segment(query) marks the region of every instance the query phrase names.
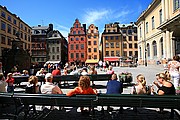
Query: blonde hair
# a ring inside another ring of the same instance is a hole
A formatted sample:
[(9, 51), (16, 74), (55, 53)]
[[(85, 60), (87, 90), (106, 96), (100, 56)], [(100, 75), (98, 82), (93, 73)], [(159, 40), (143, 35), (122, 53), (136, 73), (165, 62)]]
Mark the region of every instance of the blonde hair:
[(144, 87), (146, 85), (146, 81), (144, 76), (142, 74), (138, 74), (140, 75), (137, 75), (136, 79), (137, 77), (137, 81), (138, 79), (139, 81)]
[(88, 89), (90, 86), (90, 78), (87, 76), (81, 76), (79, 80), (78, 85), (80, 87), (84, 90), (84, 89)]
[(30, 84), (34, 84), (34, 85), (38, 83), (38, 78), (35, 76), (30, 76), (28, 80), (28, 81)]
[(169, 73), (165, 72), (167, 73), (159, 73), (155, 75), (158, 76), (158, 77), (164, 79), (162, 80), (169, 81), (170, 80), (170, 76)]

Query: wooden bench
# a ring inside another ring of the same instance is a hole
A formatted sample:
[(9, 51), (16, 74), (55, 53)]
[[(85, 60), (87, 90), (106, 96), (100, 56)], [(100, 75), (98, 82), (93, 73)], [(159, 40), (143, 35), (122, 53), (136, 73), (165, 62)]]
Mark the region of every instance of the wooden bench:
[(49, 106), (53, 106), (70, 107), (90, 107), (92, 111), (91, 111), (93, 116), (94, 114), (94, 109), (96, 101), (96, 95), (78, 95), (70, 97), (69, 97), (64, 94), (31, 94), (19, 93), (15, 93), (13, 97), (17, 99), (21, 99), (21, 101), (24, 106), (25, 116), (25, 120), (28, 115), (30, 110), (31, 110), (29, 106), (32, 105)]
[(98, 105), (103, 106), (115, 106), (122, 107), (120, 106), (127, 107), (139, 107), (156, 108), (164, 108), (171, 109), (171, 113), (170, 117), (174, 117), (174, 109), (180, 110), (180, 96), (178, 95), (166, 95), (162, 96), (154, 95), (140, 95), (122, 94), (100, 94), (98, 97)]
[[(78, 82), (81, 75), (58, 75), (53, 77), (53, 82), (56, 83), (60, 83), (65, 85), (67, 81), (68, 82), (72, 82), (74, 81), (77, 85), (77, 81)], [(89, 79), (94, 82), (95, 81), (107, 81), (111, 79), (111, 74), (98, 74), (96, 75), (87, 75), (91, 78)], [(16, 85), (20, 86), (20, 83), (23, 82), (28, 82), (28, 78), (30, 77), (24, 76), (13, 76), (14, 80), (15, 80), (14, 84), (18, 84)], [(42, 83), (46, 81), (45, 80), (44, 76), (36, 76), (38, 77), (38, 81)]]

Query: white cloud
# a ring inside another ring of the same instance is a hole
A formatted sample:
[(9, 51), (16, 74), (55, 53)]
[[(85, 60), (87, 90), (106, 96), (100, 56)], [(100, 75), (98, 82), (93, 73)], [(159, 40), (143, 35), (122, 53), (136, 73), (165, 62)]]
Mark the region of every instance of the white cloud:
[(66, 36), (66, 40), (67, 39), (69, 31), (70, 31), (70, 28), (64, 26), (57, 23), (54, 24), (54, 29), (60, 30), (59, 31), (65, 38)]
[(98, 21), (104, 19), (108, 19), (108, 16), (111, 12), (111, 10), (104, 9), (100, 10), (90, 9), (92, 10), (86, 10), (86, 14), (83, 16), (83, 21), (82, 19), (83, 23), (86, 23), (87, 25), (94, 24)]
[(115, 17), (116, 18), (124, 17), (130, 13), (130, 11), (126, 11), (128, 10), (124, 11), (121, 11), (116, 14)]

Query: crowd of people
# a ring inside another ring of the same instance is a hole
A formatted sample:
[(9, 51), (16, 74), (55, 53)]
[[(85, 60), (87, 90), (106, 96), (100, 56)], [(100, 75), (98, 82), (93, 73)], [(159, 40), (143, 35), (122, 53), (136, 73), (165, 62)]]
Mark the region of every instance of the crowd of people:
[[(28, 83), (25, 90), (26, 93), (35, 94), (39, 93), (46, 94), (64, 94), (60, 87), (54, 84), (53, 83), (53, 76), (59, 75), (77, 75), (75, 74), (81, 75), (80, 80), (79, 78), (78, 86), (73, 89), (68, 91), (66, 94), (68, 96), (72, 96), (78, 94), (98, 94), (98, 93), (96, 89), (91, 87), (90, 78), (86, 75), (98, 74), (96, 70), (95, 66), (84, 67), (81, 69), (77, 70), (77, 66), (73, 66), (71, 71), (69, 74), (66, 65), (63, 70), (63, 74), (61, 72), (60, 68), (57, 67), (50, 72), (45, 71), (45, 70), (46, 69), (42, 68), (38, 71), (37, 71), (36, 75), (29, 75), (27, 70), (23, 70), (22, 74), (21, 75), (25, 76), (29, 76)], [(132, 90), (130, 94), (145, 94), (150, 95), (154, 94), (163, 95), (175, 95), (176, 91), (179, 87), (180, 75), (180, 67), (179, 56), (174, 56), (172, 61), (169, 61), (167, 65), (168, 67), (168, 71), (159, 73), (156, 74), (156, 79), (153, 83), (153, 85), (149, 85), (145, 84), (147, 83), (144, 75), (142, 74), (137, 75), (136, 79), (136, 83), (132, 88)], [(107, 70), (106, 74), (111, 74), (112, 76), (111, 80), (108, 81), (106, 87), (106, 94), (119, 94), (123, 93), (123, 84), (120, 80), (119, 82), (117, 75), (114, 71), (112, 66), (110, 65), (108, 70)], [(8, 93), (14, 92), (14, 82), (13, 73), (8, 73), (6, 79), (2, 72), (1, 74), (0, 72), (0, 92), (10, 92)], [(46, 83), (40, 86), (38, 83), (38, 77), (36, 76), (44, 76)], [(157, 87), (157, 93), (154, 89), (154, 87)], [(83, 107), (81, 110), (83, 111)]]

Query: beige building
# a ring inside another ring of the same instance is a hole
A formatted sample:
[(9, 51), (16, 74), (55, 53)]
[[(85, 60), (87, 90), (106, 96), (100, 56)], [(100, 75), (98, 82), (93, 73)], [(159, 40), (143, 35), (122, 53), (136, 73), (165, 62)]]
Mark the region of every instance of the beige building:
[(99, 34), (98, 27), (97, 27), (93, 24), (92, 24), (88, 27), (87, 32), (87, 57), (86, 64), (97, 64), (99, 60)]
[(146, 10), (142, 12), (137, 21), (138, 31), (138, 59), (139, 64), (143, 64), (147, 65), (147, 63), (150, 64), (154, 64), (159, 60), (161, 61), (165, 59), (171, 59), (175, 55), (180, 55), (180, 7), (179, 0), (153, 0)]
[(7, 10), (8, 9), (4, 6), (1, 6), (0, 4), (0, 29), (1, 27), (0, 32), (0, 61), (2, 61), (2, 57), (3, 51), (7, 50), (12, 48), (12, 40), (16, 38), (16, 34), (18, 31), (19, 35), (19, 38), (24, 42), (23, 45), (23, 49), (29, 50), (30, 52), (31, 48), (31, 27), (23, 21), (16, 15)]
[(120, 55), (121, 57), (123, 53), (121, 39), (122, 39), (122, 35), (120, 29), (119, 24), (118, 22), (114, 22), (116, 23), (105, 24), (105, 28), (103, 34), (102, 32), (101, 41), (100, 45), (101, 43), (102, 45), (102, 60), (105, 61), (109, 61), (111, 63), (115, 63), (120, 61)]

